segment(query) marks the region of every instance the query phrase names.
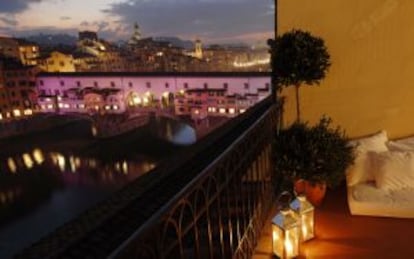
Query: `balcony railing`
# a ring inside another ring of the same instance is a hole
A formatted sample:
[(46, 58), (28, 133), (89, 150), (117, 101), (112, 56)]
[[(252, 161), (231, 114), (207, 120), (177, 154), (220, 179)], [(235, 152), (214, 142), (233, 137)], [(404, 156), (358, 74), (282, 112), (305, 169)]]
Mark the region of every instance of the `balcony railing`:
[(21, 253), (19, 258), (193, 258), (249, 258), (252, 254), (267, 215), (274, 199), (272, 180), (271, 142), (277, 128), (280, 116), (280, 109), (268, 98), (224, 125), (187, 150), (162, 164), (152, 172), (127, 186), (115, 196), (92, 209), (76, 220), (62, 227)]

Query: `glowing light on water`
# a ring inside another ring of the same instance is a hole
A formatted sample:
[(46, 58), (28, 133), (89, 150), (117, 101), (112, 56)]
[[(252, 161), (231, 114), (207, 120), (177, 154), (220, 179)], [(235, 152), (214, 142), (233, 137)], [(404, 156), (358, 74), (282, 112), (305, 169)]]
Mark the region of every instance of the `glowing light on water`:
[(36, 163), (40, 165), (41, 164), (44, 162), (44, 156), (41, 150), (40, 149), (37, 149), (33, 150), (33, 156)]
[(24, 163), (27, 168), (27, 169), (31, 169), (33, 167), (34, 163), (31, 157), (28, 153), (24, 153), (22, 156), (23, 160)]
[(126, 161), (123, 161), (122, 168), (123, 173), (126, 175), (128, 174), (128, 165)]
[(74, 161), (75, 162), (75, 166), (78, 167), (80, 167), (81, 163), (81, 161), (79, 157), (76, 157)]
[(119, 162), (116, 162), (115, 166), (115, 170), (118, 172), (121, 171), (121, 167)]
[(65, 158), (62, 154), (57, 153), (56, 156), (56, 162), (58, 166), (62, 173), (63, 171), (64, 173), (66, 163)]
[(75, 158), (72, 156), (70, 156), (69, 159), (70, 168), (72, 173), (76, 173), (77, 167), (75, 162)]
[(13, 158), (9, 157), (7, 161), (8, 165), (9, 168), (12, 173), (16, 173), (17, 167), (15, 161), (14, 162)]

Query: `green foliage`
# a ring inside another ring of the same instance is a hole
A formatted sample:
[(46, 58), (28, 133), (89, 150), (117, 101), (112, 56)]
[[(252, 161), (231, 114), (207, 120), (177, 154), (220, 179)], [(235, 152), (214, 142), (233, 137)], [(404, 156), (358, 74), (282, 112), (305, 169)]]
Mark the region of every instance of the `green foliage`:
[(269, 40), (268, 43), (271, 47), (272, 61), (272, 66), (273, 72), (277, 79), (279, 85), (284, 86), (296, 85), (297, 86), (304, 82), (309, 85), (319, 84), (321, 79), (325, 77), (327, 71), (330, 66), (330, 56), (322, 39), (318, 37), (312, 36), (309, 32), (305, 32), (300, 30), (293, 30), (275, 38), (277, 40)]
[(331, 122), (330, 118), (324, 116), (315, 126), (310, 127), (307, 123), (297, 122), (287, 129), (282, 129), (275, 138), (274, 143), (274, 161), (276, 171), (282, 173), (290, 179), (304, 179), (314, 183), (320, 183), (324, 182), (330, 187), (335, 187), (344, 179), (346, 170), (353, 162), (355, 157), (354, 152), (354, 148), (348, 144), (348, 139), (343, 131), (338, 127), (334, 129), (329, 127)]

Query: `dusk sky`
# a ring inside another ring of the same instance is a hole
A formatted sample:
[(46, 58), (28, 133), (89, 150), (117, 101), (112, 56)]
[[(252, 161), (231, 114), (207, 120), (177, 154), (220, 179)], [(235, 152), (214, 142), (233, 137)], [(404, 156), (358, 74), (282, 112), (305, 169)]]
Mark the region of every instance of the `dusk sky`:
[(80, 30), (96, 30), (99, 37), (109, 40), (128, 39), (131, 35), (134, 22), (138, 22), (144, 37), (155, 36), (177, 36), (185, 39), (194, 40), (197, 36), (204, 42), (215, 42), (219, 43), (232, 42), (246, 42), (251, 43), (264, 42), (273, 35), (273, 29), (274, 9), (273, 0), (0, 0), (0, 35), (13, 36), (17, 37), (41, 33), (68, 33), (74, 35)]

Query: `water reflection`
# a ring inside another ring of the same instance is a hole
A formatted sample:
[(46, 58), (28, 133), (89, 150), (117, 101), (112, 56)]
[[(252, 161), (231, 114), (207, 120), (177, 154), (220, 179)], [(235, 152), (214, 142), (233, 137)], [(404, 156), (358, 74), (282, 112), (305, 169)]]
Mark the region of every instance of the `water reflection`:
[(151, 131), (154, 132), (156, 136), (164, 139), (174, 144), (181, 145), (191, 145), (197, 141), (197, 137), (196, 130), (188, 124), (186, 123), (167, 118), (161, 118), (163, 119), (158, 119), (153, 122), (150, 126), (153, 130)]
[(118, 189), (154, 168), (159, 161), (170, 156), (184, 145), (189, 145), (196, 142), (197, 135), (194, 129), (187, 124), (171, 119), (156, 119), (148, 127), (118, 138), (105, 141), (97, 141), (90, 136), (88, 122), (82, 121), (51, 131), (8, 141), (0, 141), (0, 258), (10, 258), (22, 249), (46, 235), (54, 229), (69, 221), (98, 202), (107, 198)]
[[(111, 193), (140, 176), (148, 172), (156, 166), (156, 160), (143, 156), (139, 157), (135, 156), (133, 160), (123, 158), (112, 160), (105, 160), (94, 157), (83, 156), (69, 152), (48, 152), (36, 147), (35, 149), (11, 156), (0, 158), (0, 258), (9, 258), (14, 254), (74, 217), (97, 202), (108, 197)], [(29, 228), (31, 233), (26, 233)]]
[(92, 184), (100, 184), (100, 182), (95, 182), (96, 179), (112, 179), (112, 182), (119, 184), (130, 180), (154, 168), (156, 164), (147, 157), (143, 160), (133, 161), (122, 160), (116, 161), (107, 161), (86, 157), (80, 157), (73, 154), (65, 154), (58, 152), (52, 152), (46, 153), (37, 148), (31, 153), (25, 153), (4, 159), (0, 159), (0, 168), (2, 168), (0, 175), (2, 181), (2, 185), (7, 185), (7, 180), (13, 178), (3, 177), (6, 175), (14, 175), (36, 173), (42, 174), (42, 170), (53, 172), (61, 172), (61, 179), (64, 183), (68, 175), (77, 175), (81, 182), (87, 183), (89, 178), (94, 177), (93, 181), (88, 181)]

